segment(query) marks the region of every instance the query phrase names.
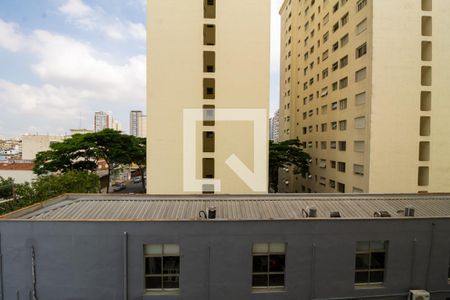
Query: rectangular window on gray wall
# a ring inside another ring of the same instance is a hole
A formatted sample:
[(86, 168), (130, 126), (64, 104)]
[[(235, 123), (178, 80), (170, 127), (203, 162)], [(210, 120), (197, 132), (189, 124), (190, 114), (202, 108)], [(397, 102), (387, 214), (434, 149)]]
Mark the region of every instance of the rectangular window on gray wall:
[(145, 289), (149, 292), (164, 292), (177, 291), (179, 288), (180, 264), (180, 249), (178, 244), (152, 244), (150, 245), (144, 245), (145, 273)]
[(215, 163), (214, 158), (203, 158), (202, 163), (203, 161), (203, 178), (206, 179), (213, 179), (215, 175)]
[(208, 132), (203, 132), (203, 152), (214, 152), (215, 150), (215, 133), (211, 131), (206, 131)]
[(213, 105), (203, 105), (203, 125), (206, 126), (214, 126), (215, 124), (215, 106)]
[(252, 287), (255, 289), (261, 289), (284, 288), (285, 284), (285, 259), (286, 245), (283, 243), (259, 243), (253, 244), (252, 253), (253, 258), (252, 279)]
[(386, 258), (388, 247), (388, 241), (360, 241), (362, 242), (357, 242), (355, 264), (355, 285), (379, 285), (384, 282), (386, 265)]

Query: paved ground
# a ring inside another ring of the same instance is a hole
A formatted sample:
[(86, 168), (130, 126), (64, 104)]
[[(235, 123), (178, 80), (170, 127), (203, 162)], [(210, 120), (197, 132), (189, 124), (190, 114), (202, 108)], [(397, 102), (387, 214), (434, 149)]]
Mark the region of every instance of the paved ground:
[(144, 191), (142, 185), (142, 183), (136, 183), (136, 184), (130, 181), (131, 182), (126, 182), (126, 189), (114, 193), (125, 194), (135, 193), (136, 194), (145, 192)]

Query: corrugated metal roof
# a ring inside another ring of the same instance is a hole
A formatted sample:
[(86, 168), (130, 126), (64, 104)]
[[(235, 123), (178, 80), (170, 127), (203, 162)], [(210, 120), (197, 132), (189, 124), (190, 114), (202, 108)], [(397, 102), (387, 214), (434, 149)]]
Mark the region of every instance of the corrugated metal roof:
[(249, 196), (228, 196), (146, 196), (118, 195), (89, 196), (85, 195), (76, 196), (71, 195), (46, 204), (7, 216), (5, 219), (38, 220), (112, 220), (120, 221), (127, 220), (200, 220), (199, 211), (207, 211), (208, 207), (216, 207), (217, 220), (297, 220), (306, 218), (301, 210), (311, 208), (317, 208), (317, 219), (330, 218), (330, 212), (339, 212), (342, 219), (354, 218), (373, 219), (375, 212), (386, 211), (394, 218), (404, 218), (403, 210), (407, 207), (414, 207), (416, 212), (415, 217), (439, 218), (444, 217), (450, 217), (450, 194), (396, 195), (372, 195), (324, 194), (312, 195), (308, 194), (270, 195)]

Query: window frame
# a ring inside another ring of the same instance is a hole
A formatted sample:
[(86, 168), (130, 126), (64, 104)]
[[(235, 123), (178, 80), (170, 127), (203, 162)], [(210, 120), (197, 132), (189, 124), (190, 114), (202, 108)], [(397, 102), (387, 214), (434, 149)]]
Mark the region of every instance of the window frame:
[[(354, 275), (355, 273), (354, 283), (355, 287), (378, 286), (382, 286), (386, 282), (386, 278), (388, 257), (389, 241), (387, 240), (378, 240), (376, 241), (357, 241), (355, 247), (355, 256)], [(371, 268), (372, 262), (372, 253), (384, 253), (384, 261), (383, 268)], [(358, 254), (361, 255), (368, 254), (369, 256), (368, 265), (368, 269), (357, 269), (356, 262), (357, 264), (357, 258)], [(373, 282), (370, 281), (370, 272), (383, 272), (383, 281), (379, 281)], [(362, 282), (356, 283), (356, 273), (362, 273), (367, 271), (368, 275), (368, 282)], [(372, 244), (377, 243), (383, 242), (384, 246), (383, 251), (375, 250), (372, 249)], [(369, 247), (368, 250), (358, 250), (358, 245), (363, 243), (369, 243)]]
[[(251, 287), (253, 292), (269, 291), (278, 290), (285, 290), (286, 286), (286, 263), (287, 243), (283, 242), (268, 242), (264, 243), (252, 243), (252, 266), (251, 273), (252, 283)], [(277, 271), (271, 272), (270, 267), (270, 255), (284, 256), (284, 260), (283, 271)], [(263, 272), (254, 272), (254, 257), (263, 257), (267, 255), (267, 271)], [(267, 286), (254, 286), (253, 280), (254, 276), (260, 276), (263, 275), (267, 275)], [(272, 287), (270, 284), (270, 275), (283, 275), (283, 285), (281, 286), (277, 285)], [(255, 252), (255, 245), (267, 245), (267, 252)], [(277, 246), (283, 245), (284, 251), (280, 252), (274, 251), (272, 253), (271, 248), (275, 245), (279, 245)]]
[[(144, 267), (143, 271), (144, 289), (145, 294), (163, 293), (164, 294), (179, 294), (180, 288), (181, 266), (181, 248), (179, 244), (173, 243), (157, 243), (153, 244), (143, 244), (143, 259)], [(178, 257), (178, 273), (170, 274), (164, 274), (164, 257)], [(147, 259), (152, 257), (161, 258), (161, 273), (156, 274), (147, 274), (146, 267)], [(178, 277), (178, 288), (164, 288), (164, 278), (168, 277)], [(161, 278), (161, 288), (155, 288), (149, 289), (146, 282), (147, 278), (153, 278)], [(161, 246), (161, 254), (146, 254), (146, 246)], [(176, 255), (171, 254), (166, 256), (164, 250), (167, 245), (178, 246), (178, 254)]]

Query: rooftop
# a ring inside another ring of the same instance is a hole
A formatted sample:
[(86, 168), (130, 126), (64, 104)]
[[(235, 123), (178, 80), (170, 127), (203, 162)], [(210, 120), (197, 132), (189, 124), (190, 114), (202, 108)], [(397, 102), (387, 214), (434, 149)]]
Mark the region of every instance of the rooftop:
[[(415, 218), (450, 218), (450, 194), (296, 194), (242, 195), (183, 196), (179, 195), (166, 196), (128, 195), (91, 195), (66, 195), (37, 204), (0, 217), (0, 220), (59, 221), (198, 221), (203, 219), (198, 216), (200, 211), (207, 211), (209, 207), (216, 207), (217, 220), (228, 221), (271, 220), (298, 220), (329, 219), (337, 220), (348, 219), (375, 219), (374, 213), (387, 212), (393, 218), (411, 218), (405, 216), (404, 209), (410, 207), (415, 209)], [(317, 217), (311, 218), (304, 214), (314, 207), (317, 211)], [(331, 218), (331, 212), (339, 212), (340, 218)]]
[(0, 163), (0, 170), (23, 171), (32, 171), (34, 166), (34, 163), (28, 162), (20, 162), (18, 163)]

